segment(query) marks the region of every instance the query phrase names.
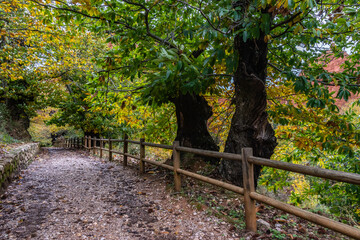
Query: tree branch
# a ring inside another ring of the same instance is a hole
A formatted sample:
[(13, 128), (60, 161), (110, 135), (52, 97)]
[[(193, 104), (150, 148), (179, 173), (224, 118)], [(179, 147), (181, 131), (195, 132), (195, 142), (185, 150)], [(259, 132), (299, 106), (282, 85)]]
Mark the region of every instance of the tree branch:
[(199, 7), (197, 7), (193, 6), (186, 2), (185, 1), (177, 0), (177, 2), (179, 2), (185, 5), (187, 5), (187, 6), (200, 12), (200, 13), (205, 19), (211, 27), (212, 28), (216, 31), (220, 32), (220, 33), (225, 35), (228, 33), (221, 31), (223, 30), (221, 30), (214, 26), (210, 20), (206, 15), (201, 9), (201, 6), (202, 2), (201, 2)]
[(270, 29), (272, 30), (278, 27), (293, 21), (296, 17), (300, 15), (302, 12), (299, 12), (295, 14), (290, 17), (290, 18), (283, 21), (277, 24), (273, 25)]
[(284, 72), (282, 70), (273, 64), (269, 62), (268, 63), (269, 67), (270, 66), (281, 73)]
[[(317, 82), (322, 84), (326, 86), (340, 86), (338, 85), (324, 81), (320, 80), (317, 80)], [(284, 71), (282, 70), (273, 64), (269, 62), (268, 65), (269, 65), (281, 73)], [(346, 86), (353, 87), (360, 87), (360, 84), (346, 84)]]
[[(98, 71), (97, 73), (104, 73), (102, 72), (110, 73), (108, 72), (119, 70), (125, 68), (129, 68), (133, 66), (134, 65), (124, 65), (126, 66), (121, 66), (113, 69), (103, 70)], [(153, 59), (149, 59), (145, 60), (140, 62), (141, 63), (145, 63), (150, 61)]]
[[(66, 8), (53, 6), (51, 5), (43, 4), (35, 0), (29, 0), (41, 6), (45, 7), (49, 7), (53, 9), (59, 10), (73, 12), (71, 13), (79, 14), (85, 17), (92, 19), (99, 20), (103, 21), (104, 19), (98, 16), (92, 16), (77, 10), (70, 8)], [(150, 31), (148, 23), (147, 23), (146, 27), (147, 27), (147, 35), (155, 40), (160, 43), (176, 49), (177, 49), (176, 45), (175, 45), (164, 39), (156, 35), (151, 32)], [(133, 27), (132, 27), (124, 22), (120, 21), (114, 21), (114, 23), (119, 24), (130, 30), (134, 31), (138, 31), (139, 30)], [(126, 3), (137, 6), (142, 6), (141, 4), (135, 3), (129, 1), (123, 0)], [(111, 21), (107, 20), (105, 20), (109, 22)]]
[(148, 87), (150, 84), (147, 84), (133, 89), (126, 89), (128, 90), (121, 89), (123, 90), (115, 89), (108, 89), (114, 92), (135, 92), (144, 88)]
[(234, 77), (234, 75), (230, 74), (207, 74), (203, 76), (212, 77)]

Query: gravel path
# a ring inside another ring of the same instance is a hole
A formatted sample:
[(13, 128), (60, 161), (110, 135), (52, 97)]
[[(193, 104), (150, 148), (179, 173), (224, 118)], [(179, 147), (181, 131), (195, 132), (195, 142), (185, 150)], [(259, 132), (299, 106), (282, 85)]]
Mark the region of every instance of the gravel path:
[(21, 177), (10, 185), (6, 193), (2, 196), (0, 206), (0, 239), (127, 239), (238, 239), (230, 225), (220, 220), (193, 209), (184, 199), (174, 196), (170, 196), (165, 190), (166, 186), (163, 180), (150, 174), (139, 175), (137, 171), (130, 167), (123, 168), (121, 165), (107, 162), (91, 156), (84, 152), (51, 148), (44, 151), (27, 169), (22, 172)]

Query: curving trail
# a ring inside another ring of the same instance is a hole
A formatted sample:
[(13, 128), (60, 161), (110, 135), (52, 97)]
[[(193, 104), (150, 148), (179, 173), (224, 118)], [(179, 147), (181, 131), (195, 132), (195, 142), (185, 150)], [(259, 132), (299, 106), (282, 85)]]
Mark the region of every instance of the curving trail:
[(195, 210), (183, 199), (166, 193), (164, 181), (156, 176), (148, 175), (139, 175), (135, 169), (125, 168), (118, 164), (106, 162), (91, 156), (82, 151), (71, 151), (60, 149), (51, 148), (43, 151), (38, 158), (22, 173), (20, 178), (12, 183), (5, 194), (0, 200), (0, 239), (92, 239), (217, 239), (238, 239), (234, 232), (230, 232), (231, 226), (218, 219)]

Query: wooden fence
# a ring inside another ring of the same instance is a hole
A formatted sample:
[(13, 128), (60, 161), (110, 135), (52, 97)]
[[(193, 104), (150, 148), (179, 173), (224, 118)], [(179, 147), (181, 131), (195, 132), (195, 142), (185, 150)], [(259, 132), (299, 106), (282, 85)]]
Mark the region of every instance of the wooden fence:
[[(99, 139), (86, 136), (84, 139), (67, 139), (64, 144), (64, 147), (83, 147), (95, 155), (97, 149), (101, 158), (103, 157), (103, 150), (108, 152), (109, 161), (113, 161), (113, 153), (123, 155), (123, 165), (127, 167), (127, 159), (129, 157), (139, 160), (139, 169), (141, 173), (145, 173), (145, 163), (149, 163), (172, 171), (174, 172), (174, 185), (177, 192), (181, 190), (181, 177), (182, 175), (196, 179), (240, 194), (244, 196), (245, 216), (246, 229), (252, 231), (257, 230), (255, 201), (261, 202), (314, 223), (356, 239), (360, 239), (360, 229), (333, 220), (310, 212), (263, 195), (256, 192), (255, 187), (253, 174), (254, 174), (253, 166), (256, 165), (266, 166), (274, 168), (337, 181), (360, 185), (360, 174), (349, 173), (289, 163), (276, 161), (268, 159), (253, 156), (253, 150), (250, 148), (242, 148), (242, 155), (229, 153), (225, 153), (179, 146), (179, 142), (175, 141), (172, 145), (167, 145), (145, 142), (144, 138), (139, 141), (129, 140), (127, 136), (122, 139)], [(244, 188), (234, 185), (185, 170), (180, 168), (180, 152), (185, 152), (199, 155), (226, 159), (236, 161), (242, 161), (243, 181)], [(145, 147), (152, 147), (173, 150), (173, 166), (162, 163), (145, 158)], [(140, 155), (136, 156), (128, 153), (128, 143), (140, 145)], [(114, 142), (123, 142), (123, 151), (115, 150), (111, 147)], [(108, 144), (109, 148), (103, 148), (106, 141)], [(98, 147), (96, 143), (100, 143)]]
[(60, 145), (65, 148), (80, 148), (84, 147), (84, 142), (85, 138), (81, 138), (75, 137), (77, 138), (71, 138), (65, 139), (65, 141), (61, 144)]

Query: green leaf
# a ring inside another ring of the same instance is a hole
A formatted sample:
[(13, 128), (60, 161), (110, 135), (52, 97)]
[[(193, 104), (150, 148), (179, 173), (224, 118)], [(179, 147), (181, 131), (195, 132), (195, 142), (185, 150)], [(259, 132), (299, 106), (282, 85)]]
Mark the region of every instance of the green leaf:
[(223, 58), (224, 60), (225, 54), (225, 50), (223, 49), (218, 49), (217, 52), (217, 58), (219, 62), (222, 62)]
[(243, 41), (246, 42), (248, 38), (248, 33), (249, 32), (245, 31), (243, 33)]
[(183, 69), (183, 65), (182, 61), (178, 61), (176, 66), (176, 70), (179, 71), (181, 71)]
[(289, 8), (294, 8), (295, 5), (294, 0), (288, 0), (288, 4)]
[(166, 72), (166, 75), (165, 80), (167, 80), (170, 76), (172, 72), (173, 71), (169, 70)]

